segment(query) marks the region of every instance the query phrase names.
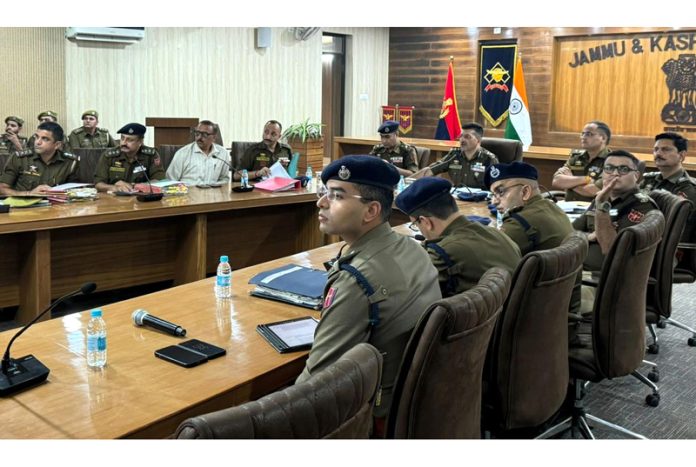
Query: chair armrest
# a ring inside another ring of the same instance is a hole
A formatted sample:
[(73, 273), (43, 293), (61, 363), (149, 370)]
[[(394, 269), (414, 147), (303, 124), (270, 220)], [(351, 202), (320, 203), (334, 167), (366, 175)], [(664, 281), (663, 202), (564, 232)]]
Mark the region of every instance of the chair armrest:
[(696, 243), (680, 243), (682, 242), (678, 243), (678, 247), (679, 249), (696, 250)]

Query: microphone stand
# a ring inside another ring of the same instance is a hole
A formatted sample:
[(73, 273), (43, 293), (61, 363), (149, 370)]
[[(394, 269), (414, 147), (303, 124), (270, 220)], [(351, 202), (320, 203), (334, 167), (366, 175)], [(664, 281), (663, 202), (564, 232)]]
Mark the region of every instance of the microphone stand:
[(17, 359), (10, 358), (10, 349), (15, 340), (25, 332), (30, 327), (48, 312), (67, 299), (79, 294), (87, 295), (93, 292), (96, 288), (96, 284), (92, 282), (83, 284), (81, 288), (61, 297), (39, 314), (12, 337), (7, 347), (3, 356), (0, 368), (0, 396), (4, 396), (34, 385), (38, 384), (46, 380), (50, 370), (32, 355), (28, 355)]
[[(232, 191), (237, 193), (242, 192), (247, 192), (251, 191), (255, 188), (251, 185), (243, 186), (241, 184), (241, 175), (240, 178), (240, 186), (231, 188)], [(210, 156), (218, 160), (224, 163), (229, 167), (232, 172), (231, 179), (231, 185), (234, 181), (235, 174), (240, 171), (235, 168), (228, 162), (222, 159), (221, 159), (214, 155)]]
[(137, 195), (136, 198), (138, 201), (143, 202), (157, 201), (163, 199), (163, 193), (154, 193), (151, 182), (147, 173), (147, 168), (138, 160), (136, 155), (135, 161), (139, 167), (143, 168), (143, 173), (145, 177), (149, 187), (151, 193)]

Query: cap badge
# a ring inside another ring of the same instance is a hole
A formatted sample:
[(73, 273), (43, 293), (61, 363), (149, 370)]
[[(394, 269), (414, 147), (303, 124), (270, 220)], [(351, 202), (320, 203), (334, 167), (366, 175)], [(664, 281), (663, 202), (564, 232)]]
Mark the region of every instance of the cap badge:
[(490, 171), (490, 174), (491, 178), (498, 178), (500, 174), (500, 170), (496, 167), (492, 167)]
[(132, 135), (134, 132), (133, 128), (130, 128), (128, 131), (128, 133)]
[(351, 174), (349, 169), (344, 165), (343, 164), (338, 172), (339, 179), (344, 180), (344, 181), (349, 179)]

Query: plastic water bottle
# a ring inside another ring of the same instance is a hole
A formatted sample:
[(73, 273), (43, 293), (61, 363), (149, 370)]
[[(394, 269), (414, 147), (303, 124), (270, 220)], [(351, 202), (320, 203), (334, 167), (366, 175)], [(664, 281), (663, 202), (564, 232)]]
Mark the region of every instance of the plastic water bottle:
[(498, 230), (502, 229), (503, 223), (503, 214), (498, 209), (496, 216), (496, 227)]
[(306, 179), (307, 177), (307, 189), (312, 189), (313, 181), (313, 174), (311, 166), (308, 165), (305, 174)]
[(243, 169), (241, 175), (241, 186), (244, 187), (248, 187), (249, 185), (248, 173), (247, 169)]
[(400, 193), (405, 189), (405, 180), (403, 175), (401, 175), (397, 186), (397, 192)]
[(107, 358), (107, 348), (106, 325), (102, 317), (102, 309), (95, 309), (91, 311), (91, 317), (87, 325), (87, 363), (89, 367), (96, 368), (101, 368), (105, 366)]
[(217, 298), (231, 298), (231, 278), (232, 274), (231, 267), (229, 263), (228, 256), (224, 255), (220, 257), (220, 262), (217, 268), (217, 273), (215, 287), (215, 294)]

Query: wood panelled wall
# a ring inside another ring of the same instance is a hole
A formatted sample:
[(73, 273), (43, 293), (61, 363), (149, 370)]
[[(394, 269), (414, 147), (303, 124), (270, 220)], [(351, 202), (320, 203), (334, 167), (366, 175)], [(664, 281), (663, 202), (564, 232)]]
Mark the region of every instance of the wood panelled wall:
[[(415, 105), (413, 138), (432, 138), (435, 132), (443, 94), (449, 57), (453, 55), (458, 106), (462, 122), (477, 121), (487, 127), (486, 136), (503, 136), (505, 121), (497, 128), (492, 128), (479, 113), (478, 53), (480, 41), (516, 40), (522, 58), (533, 130), (534, 146), (573, 148), (579, 146), (579, 133), (584, 122), (595, 119), (604, 120), (614, 129), (611, 146), (638, 152), (651, 152), (654, 134), (671, 125), (659, 121), (660, 113), (669, 96), (664, 75), (659, 71), (660, 64), (671, 57), (676, 58), (681, 54), (696, 52), (692, 49), (642, 56), (653, 62), (649, 72), (637, 67), (637, 55), (633, 56), (630, 50), (633, 38), (642, 38), (644, 44), (649, 43), (648, 34), (676, 33), (670, 28), (503, 28), (500, 34), (493, 34), (493, 28), (390, 28), (389, 104)], [(573, 79), (569, 78), (567, 58), (589, 44), (623, 40), (627, 49), (625, 60), (614, 59), (578, 67)], [(598, 85), (581, 87), (590, 76)], [(614, 108), (623, 104), (626, 110), (618, 113)], [(693, 29), (679, 32), (694, 33)]]
[(38, 124), (37, 115), (44, 110), (52, 110), (58, 113), (60, 122), (63, 126), (67, 120), (66, 107), (64, 61), (65, 56), (63, 42), (64, 28), (0, 28), (0, 55), (4, 64), (0, 69), (0, 102), (3, 106), (0, 110), (0, 118), (3, 133), (5, 116), (16, 115), (26, 120), (21, 134), (28, 137), (32, 135)]

